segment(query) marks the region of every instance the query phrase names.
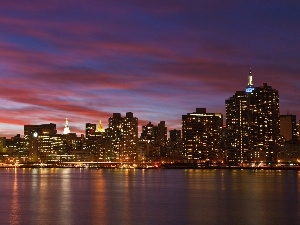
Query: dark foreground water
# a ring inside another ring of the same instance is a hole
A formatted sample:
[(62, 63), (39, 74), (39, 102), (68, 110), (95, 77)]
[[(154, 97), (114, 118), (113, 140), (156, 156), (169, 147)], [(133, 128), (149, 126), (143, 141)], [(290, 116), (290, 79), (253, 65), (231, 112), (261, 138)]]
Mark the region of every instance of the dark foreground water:
[(196, 225), (204, 224), (241, 225), (251, 224), (256, 225), (281, 224), (285, 225), (300, 224), (300, 171), (273, 171), (223, 170), (186, 170), (182, 169), (124, 170), (51, 169), (0, 169), (0, 224), (23, 224), (34, 225), (38, 224), (45, 225), (74, 224), (83, 225), (87, 224), (118, 225)]

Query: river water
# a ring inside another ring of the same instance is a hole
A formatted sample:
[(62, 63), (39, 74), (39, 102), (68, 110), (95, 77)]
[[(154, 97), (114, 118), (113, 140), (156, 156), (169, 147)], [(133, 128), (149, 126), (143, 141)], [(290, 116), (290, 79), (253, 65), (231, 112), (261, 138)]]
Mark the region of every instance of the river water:
[(0, 224), (27, 225), (85, 225), (90, 224), (113, 225), (197, 225), (201, 224), (250, 225), (270, 225), (276, 224), (291, 225), (300, 223), (300, 171), (237, 170), (168, 169), (150, 169), (146, 170), (138, 169), (73, 169), (69, 168), (57, 169), (30, 169), (0, 169)]

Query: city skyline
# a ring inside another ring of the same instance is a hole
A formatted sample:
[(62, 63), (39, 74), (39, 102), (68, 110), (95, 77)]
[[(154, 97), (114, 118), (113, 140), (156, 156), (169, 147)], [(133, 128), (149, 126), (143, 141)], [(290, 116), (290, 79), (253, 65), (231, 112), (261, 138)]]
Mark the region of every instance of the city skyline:
[(58, 1), (45, 2), (35, 1), (28, 3), (16, 0), (3, 3), (0, 12), (0, 22), (2, 29), (0, 40), (0, 77), (1, 81), (0, 136), (12, 136), (18, 133), (22, 134), (25, 124), (37, 124), (56, 123), (59, 133), (63, 132), (66, 117), (69, 121), (71, 132), (84, 133), (85, 123), (97, 123), (102, 120), (104, 128), (107, 128), (108, 119), (114, 113), (132, 112), (139, 120), (139, 127), (152, 121), (153, 125), (165, 120), (168, 130), (181, 128), (181, 116), (192, 111), (196, 108), (207, 108), (208, 112), (222, 113), (225, 118), (225, 100), (230, 97), (238, 90), (242, 90), (246, 87), (248, 74), (251, 66), (254, 86), (261, 86), (264, 82), (278, 90), (280, 102), (280, 114), (293, 114), (300, 118), (300, 102), (298, 77), (300, 73), (299, 58), (299, 3), (291, 2), (272, 1), (272, 4), (255, 1), (248, 2), (234, 1), (223, 2), (195, 1), (152, 1), (151, 3), (130, 1), (72, 1), (72, 4)]

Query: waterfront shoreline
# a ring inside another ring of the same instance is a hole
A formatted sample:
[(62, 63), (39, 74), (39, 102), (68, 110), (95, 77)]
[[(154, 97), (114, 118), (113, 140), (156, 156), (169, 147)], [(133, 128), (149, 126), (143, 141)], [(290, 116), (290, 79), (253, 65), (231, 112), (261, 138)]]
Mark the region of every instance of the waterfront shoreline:
[(81, 169), (108, 169), (129, 170), (143, 170), (164, 169), (168, 169), (166, 170), (174, 169), (178, 170), (179, 169), (184, 169), (205, 170), (300, 170), (300, 166), (272, 166), (254, 167), (250, 167), (228, 166), (218, 166), (198, 167), (186, 165), (182, 165), (178, 166), (174, 165), (165, 165), (157, 167), (145, 167), (123, 168), (115, 167), (93, 166), (89, 167), (85, 166), (60, 166), (54, 165), (40, 166), (24, 165), (22, 166), (1, 166), (0, 169), (12, 169), (10, 168), (17, 169), (48, 169), (46, 168), (53, 169), (62, 169), (66, 168)]

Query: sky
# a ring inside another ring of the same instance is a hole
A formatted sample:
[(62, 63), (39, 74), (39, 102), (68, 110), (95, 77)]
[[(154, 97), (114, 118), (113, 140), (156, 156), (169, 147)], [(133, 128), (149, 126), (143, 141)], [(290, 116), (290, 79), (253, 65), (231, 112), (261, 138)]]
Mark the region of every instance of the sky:
[(150, 1), (136, 0), (48, 0), (11, 0), (1, 1), (0, 14), (0, 136), (10, 137), (19, 134), (23, 135), (24, 125), (53, 123), (57, 125), (58, 134), (62, 132), (67, 117), (71, 132), (84, 133), (86, 123), (97, 123), (101, 120), (105, 129), (113, 113), (119, 113), (123, 116), (129, 111), (139, 119), (139, 126), (145, 125), (149, 122), (156, 124), (164, 120), (168, 129), (181, 129), (181, 115), (194, 112), (196, 108), (206, 108), (208, 113), (222, 113), (225, 121), (225, 100), (246, 87), (250, 67), (252, 71), (254, 87), (266, 83), (279, 91), (281, 114), (293, 114), (300, 118), (300, 2), (296, 0), (277, 1), (256, 0), (248, 1), (227, 0), (154, 0)]

